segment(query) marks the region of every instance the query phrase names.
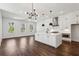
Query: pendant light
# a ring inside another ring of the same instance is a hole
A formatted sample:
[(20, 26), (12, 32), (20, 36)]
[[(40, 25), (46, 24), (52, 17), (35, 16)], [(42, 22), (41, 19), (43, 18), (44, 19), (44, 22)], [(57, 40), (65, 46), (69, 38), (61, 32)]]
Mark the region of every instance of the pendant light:
[(30, 19), (32, 19), (37, 20), (38, 14), (36, 13), (36, 9), (34, 9), (34, 4), (32, 2), (32, 12), (27, 12), (29, 20)]

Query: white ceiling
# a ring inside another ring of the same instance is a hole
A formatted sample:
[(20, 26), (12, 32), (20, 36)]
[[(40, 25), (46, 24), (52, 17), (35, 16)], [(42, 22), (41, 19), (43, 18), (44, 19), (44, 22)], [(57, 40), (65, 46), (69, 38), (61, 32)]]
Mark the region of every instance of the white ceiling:
[[(37, 13), (41, 16), (42, 12), (43, 13), (46, 15), (48, 15), (50, 10), (54, 11), (53, 12), (53, 15), (59, 15), (65, 13), (63, 14), (75, 11), (78, 11), (79, 9), (79, 4), (77, 3), (34, 3), (34, 8), (35, 8)], [(13, 13), (15, 13), (19, 15), (23, 15), (21, 16), (26, 17), (25, 12), (29, 12), (28, 11), (30, 12), (32, 9), (32, 3), (0, 3), (0, 9), (3, 9), (9, 11)]]

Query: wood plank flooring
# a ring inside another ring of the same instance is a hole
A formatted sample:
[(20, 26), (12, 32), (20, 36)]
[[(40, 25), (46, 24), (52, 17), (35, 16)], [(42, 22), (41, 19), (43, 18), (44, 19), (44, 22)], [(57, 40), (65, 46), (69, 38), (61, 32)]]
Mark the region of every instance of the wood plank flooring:
[(79, 56), (79, 43), (77, 42), (71, 42), (71, 43), (63, 41), (62, 45), (60, 46), (56, 49), (52, 47), (36, 41), (33, 39), (35, 39), (34, 36), (29, 36), (27, 37), (14, 38), (10, 39), (4, 39), (2, 42), (2, 46), (0, 48), (0, 56)]

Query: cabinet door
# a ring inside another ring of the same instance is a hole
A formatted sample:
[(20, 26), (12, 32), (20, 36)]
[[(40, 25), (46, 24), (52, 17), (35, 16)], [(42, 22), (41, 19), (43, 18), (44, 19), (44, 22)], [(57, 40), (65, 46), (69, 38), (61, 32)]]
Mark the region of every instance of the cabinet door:
[(42, 42), (43, 42), (43, 36), (44, 35), (40, 34), (37, 36), (39, 37), (39, 41)]
[(36, 38), (35, 40), (41, 42), (45, 44), (48, 44), (49, 39), (47, 35), (45, 34), (38, 34), (37, 33)]
[(39, 34), (35, 34), (35, 40), (37, 41), (41, 41), (41, 36)]
[(50, 36), (49, 39), (49, 45), (53, 46), (54, 48), (56, 45), (56, 36)]
[(62, 42), (62, 35), (61, 34), (57, 36), (56, 39), (56, 46), (58, 47)]
[(48, 35), (44, 34), (46, 35), (42, 35), (42, 42), (46, 44), (48, 44), (49, 38), (48, 40)]

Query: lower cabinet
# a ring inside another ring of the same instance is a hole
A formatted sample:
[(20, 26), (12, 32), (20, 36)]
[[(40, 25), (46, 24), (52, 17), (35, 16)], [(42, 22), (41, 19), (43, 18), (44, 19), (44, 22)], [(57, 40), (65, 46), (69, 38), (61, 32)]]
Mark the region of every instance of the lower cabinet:
[(39, 34), (35, 34), (35, 40), (40, 42), (51, 46), (56, 48), (62, 44), (62, 35), (60, 34), (56, 34), (52, 35), (50, 34), (43, 33)]
[(47, 35), (43, 34), (35, 34), (35, 40), (41, 42), (41, 43), (45, 43), (48, 44), (48, 40), (49, 42)]
[(54, 48), (56, 45), (56, 38), (51, 36), (50, 36), (48, 40), (49, 40), (49, 45), (53, 46)]

